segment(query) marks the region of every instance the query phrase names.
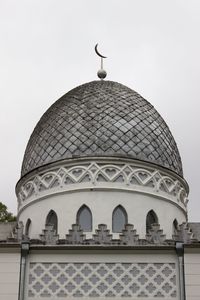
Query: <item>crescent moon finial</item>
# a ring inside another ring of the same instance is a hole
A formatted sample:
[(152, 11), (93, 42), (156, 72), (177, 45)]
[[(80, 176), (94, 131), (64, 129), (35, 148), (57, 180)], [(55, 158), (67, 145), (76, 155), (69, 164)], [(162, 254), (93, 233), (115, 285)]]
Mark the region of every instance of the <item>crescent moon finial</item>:
[(97, 55), (101, 58), (101, 67), (99, 71), (97, 73), (98, 77), (102, 80), (106, 77), (107, 73), (106, 72), (103, 68), (103, 59), (106, 58), (108, 58), (99, 53), (98, 48), (97, 50), (98, 44), (98, 42), (95, 46), (95, 51)]
[(102, 58), (108, 58), (99, 53), (98, 48), (97, 50), (98, 44), (98, 42), (95, 46), (95, 50), (96, 54)]

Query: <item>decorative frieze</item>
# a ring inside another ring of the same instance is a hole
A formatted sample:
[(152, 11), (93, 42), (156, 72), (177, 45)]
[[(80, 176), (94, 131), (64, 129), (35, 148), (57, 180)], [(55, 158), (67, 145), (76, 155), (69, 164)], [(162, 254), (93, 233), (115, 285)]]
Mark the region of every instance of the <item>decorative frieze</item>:
[(17, 192), (19, 206), (21, 206), (26, 199), (38, 198), (45, 194), (87, 186), (88, 187), (110, 187), (123, 189), (136, 190), (141, 187), (143, 191), (159, 194), (157, 193), (168, 195), (178, 203), (182, 203), (185, 207), (187, 204), (187, 193), (182, 183), (175, 177), (151, 168), (141, 168), (128, 163), (122, 164), (107, 164), (92, 162), (88, 163), (83, 163), (82, 165), (70, 166), (67, 165), (44, 172), (31, 177), (21, 185), (19, 185)]
[(66, 240), (59, 240), (58, 237), (53, 229), (53, 226), (49, 225), (46, 225), (45, 229), (40, 237), (43, 244), (50, 245), (60, 244), (73, 245), (125, 245), (129, 246), (148, 245), (152, 244), (157, 245), (166, 245), (168, 242), (165, 235), (163, 234), (163, 230), (161, 230), (159, 224), (153, 224), (152, 228), (146, 236), (146, 240), (142, 239), (139, 239), (139, 236), (134, 228), (133, 224), (126, 224), (120, 235), (118, 239), (113, 239), (113, 236), (110, 231), (105, 224), (99, 224), (95, 232), (89, 240), (83, 232), (83, 231), (78, 224), (73, 224), (71, 229), (69, 230), (69, 234), (66, 234)]
[(173, 235), (173, 239), (177, 241), (182, 242), (185, 244), (188, 244), (199, 241), (194, 237), (194, 235), (189, 226), (188, 223), (185, 222), (179, 225), (175, 235)]
[(132, 246), (140, 244), (139, 243), (139, 236), (140, 235), (136, 234), (136, 230), (132, 228), (134, 228), (135, 227), (131, 224), (126, 224), (125, 227), (126, 228), (122, 230), (122, 234), (120, 236), (120, 240), (122, 244), (128, 245), (132, 245)]
[(95, 232), (90, 239), (87, 239), (86, 235), (78, 224), (72, 224), (72, 227), (66, 235), (66, 239), (59, 239), (59, 236), (54, 229), (52, 224), (46, 225), (45, 228), (40, 236), (39, 235), (40, 239), (31, 239), (24, 235), (24, 227), (22, 222), (19, 222), (14, 230), (12, 234), (12, 238), (8, 238), (8, 242), (12, 241), (21, 242), (28, 240), (32, 244), (55, 245), (105, 245), (128, 246), (169, 245), (174, 245), (176, 241), (182, 242), (185, 244), (189, 244), (198, 242), (198, 237), (194, 235), (190, 228), (188, 223), (183, 223), (178, 226), (176, 233), (172, 237), (172, 239), (166, 239), (166, 235), (164, 234), (162, 229), (160, 229), (160, 225), (156, 223), (151, 225), (151, 228), (147, 234), (145, 239), (140, 239), (139, 235), (138, 235), (136, 230), (132, 224), (126, 224), (124, 228), (118, 238), (114, 238), (110, 231), (105, 224), (99, 224)]
[(149, 233), (146, 235), (146, 239), (149, 243), (153, 244), (157, 244), (157, 245), (161, 244), (165, 244), (166, 236), (167, 235), (163, 234), (163, 230), (161, 228), (160, 230), (160, 225), (156, 223), (155, 223), (151, 225), (151, 229), (149, 229)]
[(81, 226), (77, 224), (73, 224), (72, 227), (73, 228), (69, 230), (69, 234), (66, 235), (66, 243), (69, 244), (83, 244), (84, 240), (86, 239), (86, 235), (84, 233), (83, 235), (83, 230), (79, 227)]
[(96, 233), (97, 234), (93, 235), (94, 243), (97, 244), (111, 244), (112, 242), (112, 234), (110, 234), (110, 230), (107, 229), (107, 225), (103, 224), (99, 224), (98, 227), (98, 229), (96, 229)]
[(46, 244), (55, 245), (57, 244), (59, 237), (59, 236), (54, 229), (54, 225), (46, 224), (45, 227), (44, 231), (43, 229), (43, 234), (40, 235), (41, 241)]
[(15, 229), (14, 227), (13, 233), (12, 235), (14, 239), (20, 242), (23, 240), (24, 240), (24, 228), (23, 221), (22, 223), (21, 221), (17, 223)]

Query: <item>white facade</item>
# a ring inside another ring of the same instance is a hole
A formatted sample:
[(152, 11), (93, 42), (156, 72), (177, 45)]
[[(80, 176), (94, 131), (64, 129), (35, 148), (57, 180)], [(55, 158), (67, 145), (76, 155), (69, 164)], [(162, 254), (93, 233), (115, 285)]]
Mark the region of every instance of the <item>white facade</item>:
[(76, 88), (62, 97), (44, 114), (32, 134), (26, 149), (22, 167), (22, 176), (16, 187), (18, 203), (18, 223), (14, 231), (5, 237), (7, 226), (0, 231), (0, 292), (0, 300), (22, 300), (99, 299), (118, 300), (124, 298), (128, 300), (197, 300), (200, 296), (200, 253), (199, 249), (200, 235), (200, 225), (187, 223), (188, 186), (183, 176), (181, 159), (174, 139), (164, 120), (148, 102), (135, 92), (124, 86), (114, 82), (95, 81)]
[(200, 249), (195, 247), (191, 248), (189, 247), (185, 249), (184, 261), (185, 275), (186, 297), (187, 300), (195, 300), (199, 299), (200, 295)]
[(20, 245), (13, 247), (6, 246), (8, 247), (0, 247), (0, 300), (14, 300), (18, 299), (19, 286), (20, 270), (20, 257), (21, 259), (20, 250)]
[[(165, 299), (172, 300), (195, 300), (199, 299), (200, 291), (200, 252), (199, 247), (185, 246), (184, 263), (185, 277), (185, 288), (186, 298), (181, 294), (180, 285), (180, 269), (178, 257), (173, 247), (142, 248), (122, 249), (124, 248), (113, 249), (97, 247), (93, 249), (85, 249), (76, 247), (63, 247), (31, 246), (29, 253), (26, 257), (26, 266), (24, 287), (25, 287), (23, 299), (30, 300), (52, 299), (56, 300), (65, 299), (75, 299), (80, 291), (79, 297), (93, 299), (97, 297), (103, 299), (118, 299), (125, 298), (130, 299), (161, 300)], [(20, 284), (20, 272), (21, 258), (19, 245), (4, 247), (0, 246), (0, 300), (14, 300), (18, 299), (19, 288)]]

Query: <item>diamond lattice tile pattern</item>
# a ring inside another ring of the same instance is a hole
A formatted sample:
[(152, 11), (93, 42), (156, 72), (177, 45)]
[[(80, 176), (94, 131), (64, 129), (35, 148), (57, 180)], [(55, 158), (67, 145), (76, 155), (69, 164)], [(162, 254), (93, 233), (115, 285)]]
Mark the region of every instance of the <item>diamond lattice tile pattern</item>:
[(29, 140), (25, 153), (22, 168), (22, 176), (34, 169), (43, 165), (64, 159), (76, 157), (107, 156), (114, 156), (138, 159), (154, 163), (170, 169), (182, 176), (182, 166), (180, 156), (174, 139), (168, 127), (162, 118), (151, 104), (134, 91), (118, 83), (109, 81), (94, 81), (80, 86), (70, 91), (53, 104), (42, 117), (36, 126)]

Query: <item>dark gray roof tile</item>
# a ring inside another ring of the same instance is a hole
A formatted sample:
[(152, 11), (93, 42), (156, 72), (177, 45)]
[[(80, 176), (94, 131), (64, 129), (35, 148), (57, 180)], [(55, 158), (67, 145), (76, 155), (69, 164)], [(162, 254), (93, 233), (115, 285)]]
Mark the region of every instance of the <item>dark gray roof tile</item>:
[(168, 127), (162, 118), (151, 104), (134, 91), (118, 83), (109, 81), (94, 81), (80, 86), (70, 91), (53, 104), (42, 117), (36, 126), (29, 140), (25, 153), (22, 168), (22, 176), (34, 169), (53, 162), (74, 157), (107, 156), (117, 156), (143, 160), (157, 164), (168, 168), (182, 176), (182, 168), (181, 159), (174, 139)]

